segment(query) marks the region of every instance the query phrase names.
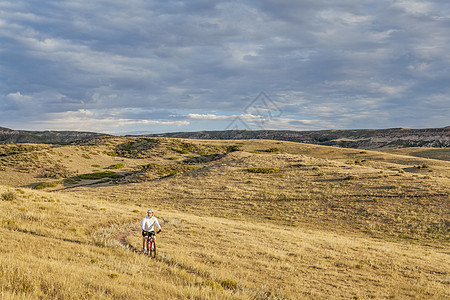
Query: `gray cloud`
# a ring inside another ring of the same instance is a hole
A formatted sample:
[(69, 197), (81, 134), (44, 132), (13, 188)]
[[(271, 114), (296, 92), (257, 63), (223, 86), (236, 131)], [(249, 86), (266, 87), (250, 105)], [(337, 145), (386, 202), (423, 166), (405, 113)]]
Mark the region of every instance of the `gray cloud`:
[[(89, 1), (85, 0), (33, 2), (17, 0), (0, 2), (0, 126), (33, 129), (55, 129), (66, 127), (63, 116), (70, 116), (72, 127), (79, 120), (93, 120), (84, 124), (105, 124), (90, 129), (115, 132), (223, 129), (226, 116), (240, 115), (244, 109), (261, 90), (266, 91), (283, 111), (284, 117), (266, 124), (274, 129), (360, 128), (445, 126), (449, 115), (450, 49), (448, 34), (450, 27), (450, 5), (445, 1), (394, 0), (368, 1), (345, 0), (327, 1), (250, 0), (246, 1), (177, 1), (129, 0)], [(192, 120), (190, 115), (219, 115), (207, 120)]]

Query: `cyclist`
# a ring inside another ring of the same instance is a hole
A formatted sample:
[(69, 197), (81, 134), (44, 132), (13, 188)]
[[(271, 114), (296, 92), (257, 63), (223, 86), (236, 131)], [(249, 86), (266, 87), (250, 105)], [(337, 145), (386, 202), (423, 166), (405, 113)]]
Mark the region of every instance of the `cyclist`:
[(143, 245), (143, 252), (146, 253), (147, 251), (146, 245), (146, 241), (150, 236), (155, 234), (154, 229), (154, 225), (156, 225), (158, 229), (157, 233), (161, 233), (161, 227), (156, 217), (153, 216), (154, 212), (153, 210), (149, 209), (147, 212), (147, 216), (143, 218), (141, 229), (142, 227)]

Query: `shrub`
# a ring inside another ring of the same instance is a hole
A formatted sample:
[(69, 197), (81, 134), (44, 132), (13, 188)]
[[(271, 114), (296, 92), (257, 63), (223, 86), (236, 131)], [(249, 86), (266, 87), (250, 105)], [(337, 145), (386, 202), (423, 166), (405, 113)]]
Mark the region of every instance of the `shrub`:
[(274, 173), (279, 172), (279, 169), (277, 168), (250, 168), (246, 171), (253, 173)]
[(161, 175), (160, 177), (161, 179), (171, 177), (176, 175), (177, 174), (181, 173), (180, 171), (176, 170), (171, 170), (169, 174)]
[(237, 282), (236, 282), (232, 280), (226, 280), (221, 282), (221, 286), (226, 289), (230, 289), (233, 290), (237, 289)]
[(121, 145), (121, 149), (125, 150), (126, 151), (130, 151), (133, 147), (135, 143), (135, 141), (131, 141), (125, 144)]
[(344, 180), (358, 180), (360, 179), (359, 176), (355, 175), (350, 175), (346, 177), (345, 176)]
[(233, 146), (228, 146), (227, 148), (227, 152), (231, 152), (240, 151), (240, 149), (238, 145), (231, 145)]
[(276, 147), (272, 148), (270, 148), (265, 150), (265, 152), (269, 152), (269, 153), (273, 152), (277, 152), (281, 150), (280, 149)]
[(26, 193), (23, 189), (17, 188), (16, 187), (16, 191), (21, 194), (25, 194)]
[(184, 149), (173, 147), (172, 146), (171, 150), (177, 153), (182, 154), (187, 154), (191, 153), (186, 149)]
[(9, 191), (7, 192), (6, 192), (1, 195), (1, 199), (5, 201), (12, 201), (16, 199), (16, 195), (13, 191)]
[(71, 179), (76, 180), (95, 180), (107, 178), (120, 178), (124, 176), (111, 171), (105, 171), (103, 172), (98, 172), (86, 174), (82, 174), (74, 177)]
[(102, 167), (101, 166), (97, 164), (93, 164), (92, 166), (91, 164), (91, 167), (98, 168)]
[(149, 164), (141, 166), (142, 169), (145, 170), (154, 170), (161, 166), (160, 164), (156, 163), (149, 163)]
[(65, 179), (64, 182), (66, 184), (76, 184), (79, 182), (76, 180), (72, 179), (68, 178), (70, 179)]
[(109, 156), (114, 156), (112, 157), (117, 156), (119, 155), (113, 151), (103, 151), (103, 153)]
[(221, 286), (218, 282), (210, 280), (206, 280), (204, 283), (204, 285), (208, 286), (212, 287), (210, 288), (218, 289), (222, 290), (223, 289), (222, 284)]
[(116, 164), (109, 167), (109, 169), (120, 169), (125, 167), (125, 164), (119, 163), (120, 164)]
[(66, 178), (70, 177), (74, 175), (74, 172), (70, 171), (67, 167), (58, 163), (56, 163), (46, 168), (45, 167), (41, 175), (44, 178)]
[(6, 225), (6, 227), (12, 229), (16, 229), (17, 227), (17, 226), (14, 220), (8, 219), (4, 220), (2, 220), (2, 223)]
[(46, 188), (50, 187), (54, 187), (58, 186), (61, 182), (59, 181), (55, 181), (57, 182), (41, 182), (32, 188), (37, 190)]

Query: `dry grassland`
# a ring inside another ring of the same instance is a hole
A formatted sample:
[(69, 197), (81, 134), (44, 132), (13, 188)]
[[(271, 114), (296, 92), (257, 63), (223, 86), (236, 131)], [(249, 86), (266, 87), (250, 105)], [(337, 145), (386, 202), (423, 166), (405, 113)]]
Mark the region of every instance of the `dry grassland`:
[[(109, 138), (83, 144), (56, 147), (45, 145), (18, 151), (15, 145), (2, 146), (0, 169), (0, 291), (3, 299), (141, 299), (145, 294), (154, 299), (450, 299), (449, 227), (450, 163), (445, 158), (433, 159), (396, 154), (271, 141), (195, 141), (168, 139)], [(164, 232), (157, 237), (158, 258), (153, 260), (141, 255), (140, 221), (149, 207), (155, 208)], [(39, 182), (55, 183), (42, 191), (32, 190)]]

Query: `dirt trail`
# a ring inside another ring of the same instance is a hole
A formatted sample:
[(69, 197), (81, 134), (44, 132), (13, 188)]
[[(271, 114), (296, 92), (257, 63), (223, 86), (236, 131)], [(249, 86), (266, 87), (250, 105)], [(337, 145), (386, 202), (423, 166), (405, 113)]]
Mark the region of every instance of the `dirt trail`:
[(135, 253), (143, 253), (140, 251), (132, 245), (127, 241), (127, 237), (132, 234), (136, 234), (137, 231), (128, 231), (130, 232), (125, 232), (115, 236), (115, 239), (121, 244), (131, 251)]

